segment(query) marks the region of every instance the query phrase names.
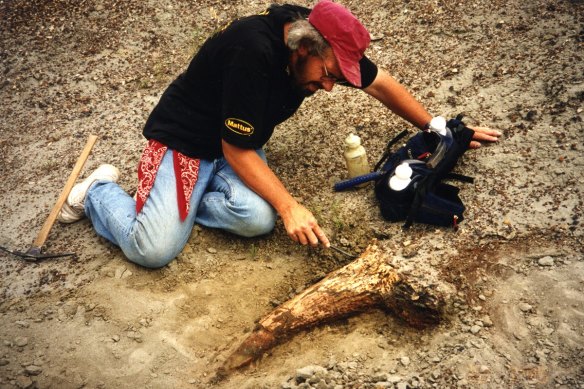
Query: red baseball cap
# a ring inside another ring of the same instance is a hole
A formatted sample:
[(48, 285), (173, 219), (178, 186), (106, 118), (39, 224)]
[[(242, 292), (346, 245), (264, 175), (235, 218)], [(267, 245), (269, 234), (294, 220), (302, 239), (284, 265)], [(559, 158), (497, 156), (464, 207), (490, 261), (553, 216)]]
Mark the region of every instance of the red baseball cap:
[(314, 7), (309, 15), (308, 20), (319, 32), (330, 45), (339, 64), (342, 73), (348, 82), (357, 87), (361, 87), (361, 74), (359, 62), (370, 42), (370, 34), (366, 29), (352, 13), (341, 5), (328, 0), (321, 0)]

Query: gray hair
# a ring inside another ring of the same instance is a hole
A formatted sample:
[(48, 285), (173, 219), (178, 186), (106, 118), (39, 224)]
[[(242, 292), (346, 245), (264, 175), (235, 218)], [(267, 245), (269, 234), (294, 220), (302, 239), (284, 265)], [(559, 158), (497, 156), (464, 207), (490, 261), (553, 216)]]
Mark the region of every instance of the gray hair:
[(287, 45), (292, 50), (296, 50), (301, 46), (305, 47), (310, 55), (323, 57), (325, 52), (330, 46), (326, 40), (322, 36), (306, 19), (298, 19), (293, 21), (288, 32)]

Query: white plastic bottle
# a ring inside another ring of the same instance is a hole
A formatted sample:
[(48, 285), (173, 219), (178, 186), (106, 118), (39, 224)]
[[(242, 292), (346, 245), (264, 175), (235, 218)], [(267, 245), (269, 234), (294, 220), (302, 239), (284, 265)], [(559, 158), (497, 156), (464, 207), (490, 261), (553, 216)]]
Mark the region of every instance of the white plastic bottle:
[[(345, 147), (344, 156), (348, 171), (349, 178), (351, 178), (370, 173), (370, 169), (367, 158), (366, 152), (364, 148), (361, 144), (361, 140), (359, 136), (352, 133), (345, 139)], [(360, 187), (365, 186), (367, 183), (359, 185)]]

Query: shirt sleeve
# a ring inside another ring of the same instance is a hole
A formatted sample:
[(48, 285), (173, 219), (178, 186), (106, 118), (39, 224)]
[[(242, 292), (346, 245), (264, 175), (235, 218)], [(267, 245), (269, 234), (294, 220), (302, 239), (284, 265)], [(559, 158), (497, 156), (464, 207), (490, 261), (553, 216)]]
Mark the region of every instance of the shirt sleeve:
[(362, 89), (366, 88), (371, 85), (377, 76), (378, 68), (368, 57), (364, 56), (360, 61), (361, 79)]
[[(371, 61), (368, 57), (364, 56), (359, 62), (360, 66), (361, 78), (361, 84), (362, 86), (358, 89), (364, 89), (371, 85), (375, 79), (378, 73), (378, 68), (376, 64)], [(341, 85), (350, 87), (357, 88), (357, 87), (345, 81)]]
[(269, 92), (269, 80), (266, 61), (262, 59), (262, 55), (256, 55), (248, 50), (242, 49), (234, 49), (230, 56), (230, 60), (224, 66), (222, 81), (222, 119), (221, 138), (229, 143), (239, 147), (255, 149), (262, 147), (266, 141), (265, 114)]

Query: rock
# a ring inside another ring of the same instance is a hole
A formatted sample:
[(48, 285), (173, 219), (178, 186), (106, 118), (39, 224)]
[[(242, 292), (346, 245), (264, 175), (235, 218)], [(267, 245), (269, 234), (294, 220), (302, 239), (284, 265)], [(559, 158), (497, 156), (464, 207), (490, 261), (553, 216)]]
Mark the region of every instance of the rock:
[(120, 340), (120, 336), (118, 335), (113, 335), (111, 339), (115, 342), (119, 342)]
[(310, 365), (296, 370), (296, 378), (302, 382), (307, 380), (313, 376), (318, 372), (322, 373), (320, 374), (326, 373), (326, 369), (324, 367), (316, 365)]
[(218, 252), (215, 248), (211, 247), (207, 248), (207, 251), (212, 254), (216, 254)]
[(24, 337), (17, 337), (16, 339), (15, 337), (14, 344), (18, 347), (23, 347), (27, 345), (28, 343), (28, 338)]
[(139, 343), (140, 343), (143, 341), (141, 333), (134, 331), (130, 331), (127, 333), (127, 337)]
[(59, 321), (66, 321), (68, 317), (62, 308), (59, 308), (57, 312), (57, 316)]
[(410, 365), (411, 361), (409, 357), (405, 356), (400, 358), (400, 362), (404, 367), (408, 367)]
[(518, 306), (521, 311), (524, 312), (529, 312), (531, 311), (533, 307), (529, 304), (524, 302), (520, 302)]
[(485, 365), (481, 365), (479, 369), (480, 373), (486, 373), (490, 371), (489, 367)]
[(481, 328), (481, 326), (477, 325), (473, 325), (472, 327), (471, 325), (470, 331), (472, 334), (476, 334), (480, 332)]
[(395, 384), (400, 382), (404, 379), (401, 376), (397, 375), (390, 375), (387, 377), (387, 381), (393, 384)]
[(483, 348), (483, 344), (480, 344), (482, 343), (476, 341), (470, 340), (470, 346), (471, 344), (474, 348), (479, 349)]
[(482, 322), (484, 327), (492, 327), (494, 324), (490, 317), (488, 316), (483, 316), (481, 319)]
[(15, 382), (16, 386), (21, 389), (27, 389), (32, 388), (34, 384), (31, 378), (26, 376), (17, 376)]
[(543, 329), (542, 332), (543, 335), (547, 336), (551, 335), (554, 331), (554, 329), (550, 327), (547, 327)]
[(372, 376), (372, 381), (375, 382), (380, 382), (387, 381), (388, 375), (385, 373), (379, 373)]
[(29, 323), (26, 321), (16, 321), (15, 324), (20, 327), (23, 328), (29, 328)]
[(536, 353), (536, 357), (539, 362), (546, 362), (547, 359), (546, 350), (536, 350), (535, 355)]
[(25, 368), (25, 373), (30, 376), (36, 376), (42, 373), (42, 368), (39, 366), (34, 365), (30, 365)]
[(538, 265), (543, 266), (549, 267), (554, 265), (554, 261), (553, 257), (549, 256), (547, 256), (540, 258), (538, 261)]
[(3, 366), (5, 366), (9, 364), (9, 360), (5, 359), (6, 358), (1, 358), (0, 361), (0, 367)]
[(114, 276), (114, 272), (111, 268), (107, 267), (104, 267), (99, 270), (99, 275), (102, 277), (108, 277), (113, 278)]
[(296, 387), (296, 385), (292, 382), (286, 381), (281, 384), (281, 389), (292, 389)]
[(121, 279), (125, 272), (127, 268), (124, 266), (119, 266), (115, 268), (115, 273), (114, 277), (117, 279)]
[(64, 314), (68, 317), (75, 315), (75, 312), (76, 314), (78, 308), (78, 304), (76, 302), (72, 301), (69, 301), (63, 305), (62, 308)]
[(409, 246), (411, 247), (405, 247), (402, 251), (402, 256), (405, 258), (410, 258), (415, 257), (418, 253), (419, 252), (418, 248), (414, 246)]

